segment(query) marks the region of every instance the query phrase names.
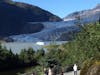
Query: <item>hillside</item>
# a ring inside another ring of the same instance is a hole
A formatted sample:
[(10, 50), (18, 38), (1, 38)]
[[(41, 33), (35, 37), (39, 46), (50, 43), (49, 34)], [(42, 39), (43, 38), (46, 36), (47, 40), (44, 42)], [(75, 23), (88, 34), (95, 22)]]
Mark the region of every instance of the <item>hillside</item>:
[(57, 16), (56, 16), (51, 13), (36, 6), (27, 4), (26, 3), (14, 2), (10, 0), (0, 0), (0, 37), (5, 36), (15, 35), (22, 34), (32, 33), (40, 31), (45, 27), (41, 24), (35, 25), (37, 24), (33, 25), (30, 25), (26, 22), (38, 22), (53, 21), (61, 21), (61, 19)]

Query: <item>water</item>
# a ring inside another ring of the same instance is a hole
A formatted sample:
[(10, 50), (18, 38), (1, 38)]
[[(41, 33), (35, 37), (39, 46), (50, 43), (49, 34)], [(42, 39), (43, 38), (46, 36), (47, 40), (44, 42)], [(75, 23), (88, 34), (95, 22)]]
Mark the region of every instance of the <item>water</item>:
[[(38, 45), (35, 43), (30, 42), (32, 43), (27, 42), (29, 43), (16, 42), (4, 43), (2, 43), (2, 46), (7, 48), (9, 51), (11, 49), (13, 53), (18, 53), (19, 54), (20, 53), (22, 49), (27, 49), (31, 47), (32, 48), (35, 50), (41, 49), (42, 48), (47, 45), (49, 45), (53, 42), (47, 41), (49, 42), (44, 42), (44, 45)], [(66, 41), (57, 41), (53, 43), (57, 44), (62, 44), (68, 42)]]

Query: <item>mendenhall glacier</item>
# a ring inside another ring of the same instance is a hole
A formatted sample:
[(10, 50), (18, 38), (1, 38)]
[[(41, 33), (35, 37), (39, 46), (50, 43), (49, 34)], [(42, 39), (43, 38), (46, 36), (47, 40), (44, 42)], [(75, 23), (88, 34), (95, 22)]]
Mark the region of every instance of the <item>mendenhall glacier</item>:
[[(80, 22), (83, 24), (88, 23), (95, 22), (99, 20), (100, 20), (100, 4), (98, 5), (94, 8), (92, 9), (86, 10), (75, 12), (71, 14), (70, 14), (64, 18), (63, 17), (63, 21), (57, 22), (27, 22), (34, 25), (35, 24), (40, 23), (44, 25), (44, 30), (43, 28), (40, 32), (28, 34), (14, 35), (8, 37), (8, 38), (13, 40), (15, 42), (30, 42), (45, 41), (55, 41), (53, 40), (58, 41), (69, 41), (71, 37), (70, 36), (70, 32), (76, 33), (80, 31), (80, 28), (76, 25), (77, 19), (76, 17), (79, 16), (80, 18)], [(66, 37), (67, 35), (66, 39), (61, 38), (63, 33), (65, 33), (67, 34)]]

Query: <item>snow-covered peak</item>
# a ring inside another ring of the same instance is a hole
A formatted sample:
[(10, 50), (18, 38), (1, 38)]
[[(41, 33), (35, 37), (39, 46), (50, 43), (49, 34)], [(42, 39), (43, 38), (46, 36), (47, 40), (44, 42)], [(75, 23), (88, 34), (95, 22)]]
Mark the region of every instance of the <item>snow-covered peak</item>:
[(95, 7), (95, 9), (100, 9), (100, 3), (96, 5), (98, 6)]
[(72, 13), (73, 14), (70, 14), (64, 18), (64, 21), (74, 20), (78, 18), (75, 18), (78, 16), (82, 19), (88, 18), (89, 19), (93, 18), (92, 19), (95, 17), (95, 19), (98, 18), (100, 18), (100, 4), (98, 4), (95, 8), (87, 10), (80, 11)]

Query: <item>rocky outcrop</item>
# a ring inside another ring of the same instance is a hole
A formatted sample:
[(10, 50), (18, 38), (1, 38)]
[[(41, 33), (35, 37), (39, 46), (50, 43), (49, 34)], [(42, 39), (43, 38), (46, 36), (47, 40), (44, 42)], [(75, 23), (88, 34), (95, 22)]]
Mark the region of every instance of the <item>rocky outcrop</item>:
[(85, 61), (81, 69), (80, 75), (100, 75), (100, 55), (98, 55), (90, 59)]
[(85, 75), (100, 75), (100, 61), (99, 64), (95, 64), (91, 66), (88, 70), (87, 74)]

